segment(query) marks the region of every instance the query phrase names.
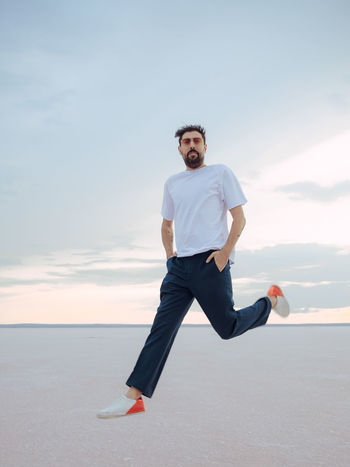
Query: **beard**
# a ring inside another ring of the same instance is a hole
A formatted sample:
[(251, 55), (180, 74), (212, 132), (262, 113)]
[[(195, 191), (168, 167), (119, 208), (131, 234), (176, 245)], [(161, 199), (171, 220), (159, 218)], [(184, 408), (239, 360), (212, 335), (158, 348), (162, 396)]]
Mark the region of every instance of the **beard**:
[[(202, 165), (204, 161), (204, 156), (205, 155), (201, 154), (195, 150), (191, 150), (185, 157), (184, 161), (186, 166), (190, 168), (194, 169)], [(190, 154), (194, 152), (197, 155), (194, 157), (192, 157), (192, 154)]]

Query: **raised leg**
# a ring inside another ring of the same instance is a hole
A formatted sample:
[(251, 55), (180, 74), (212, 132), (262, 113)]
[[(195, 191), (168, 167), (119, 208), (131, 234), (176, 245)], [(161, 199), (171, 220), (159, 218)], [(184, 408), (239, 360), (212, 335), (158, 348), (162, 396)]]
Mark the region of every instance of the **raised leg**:
[(263, 297), (250, 306), (235, 311), (234, 304), (230, 268), (229, 263), (221, 273), (213, 260), (200, 268), (200, 273), (192, 289), (195, 296), (216, 332), (224, 339), (229, 339), (238, 336), (251, 329), (265, 324), (271, 311), (271, 300), (267, 297)]

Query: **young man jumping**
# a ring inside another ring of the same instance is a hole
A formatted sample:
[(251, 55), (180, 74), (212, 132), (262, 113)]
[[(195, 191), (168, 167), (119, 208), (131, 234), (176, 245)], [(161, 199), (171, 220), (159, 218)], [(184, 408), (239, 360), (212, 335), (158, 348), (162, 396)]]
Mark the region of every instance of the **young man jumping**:
[[(205, 129), (198, 125), (191, 125), (180, 128), (174, 136), (179, 138), (178, 148), (187, 169), (172, 176), (165, 183), (161, 214), (163, 218), (161, 233), (167, 259), (167, 271), (160, 288), (160, 303), (150, 332), (133, 370), (126, 382), (129, 387), (128, 391), (109, 406), (98, 413), (99, 418), (117, 417), (145, 412), (142, 395), (151, 398), (160, 377), (178, 330), (194, 299), (196, 299), (213, 327), (222, 339), (230, 339), (238, 336), (251, 329), (265, 324), (272, 309), (283, 317), (289, 316), (289, 305), (278, 285), (272, 285), (266, 295), (250, 306), (238, 310), (234, 309), (230, 268), (234, 260), (234, 248), (246, 223), (242, 207), (247, 201), (238, 181), (230, 168), (222, 164), (205, 165), (204, 158), (207, 149)], [(227, 210), (231, 213), (233, 220), (229, 233), (227, 225)], [(175, 223), (176, 253), (173, 246), (173, 221)]]

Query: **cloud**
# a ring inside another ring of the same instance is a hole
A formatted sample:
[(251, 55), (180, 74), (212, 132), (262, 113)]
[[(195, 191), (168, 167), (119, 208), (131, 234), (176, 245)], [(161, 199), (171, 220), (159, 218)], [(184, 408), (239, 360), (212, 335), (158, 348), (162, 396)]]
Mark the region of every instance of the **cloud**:
[(276, 190), (290, 194), (291, 199), (300, 200), (310, 199), (314, 201), (323, 202), (333, 202), (341, 197), (350, 195), (350, 180), (342, 181), (331, 186), (322, 186), (318, 184), (311, 182), (300, 182), (294, 183), (284, 186), (277, 187)]
[(270, 284), (277, 283), (282, 286), (293, 308), (305, 308), (306, 313), (310, 307), (329, 308), (349, 306), (350, 287), (349, 256), (345, 251), (335, 247), (309, 243), (307, 244), (289, 244), (263, 248), (259, 250), (249, 251), (238, 251), (236, 264), (230, 269), (233, 281), (233, 286), (239, 307), (248, 306), (251, 302), (253, 296), (257, 299), (265, 294)]
[(146, 284), (155, 281), (160, 280), (166, 271), (164, 257), (156, 257), (155, 251), (148, 248), (138, 247), (129, 243), (128, 247), (111, 250), (102, 249), (69, 251), (57, 251), (41, 256), (32, 256), (16, 262), (7, 261), (0, 263), (0, 287), (9, 288), (20, 286), (34, 286), (43, 285), (51, 287), (62, 286), (76, 286), (84, 284), (91, 284), (100, 287)]
[(281, 281), (309, 282), (338, 281), (350, 280), (349, 267), (349, 252), (338, 247), (323, 245), (312, 243), (299, 244), (282, 244), (271, 247), (267, 247), (256, 250), (245, 250), (237, 252), (236, 263), (232, 269), (234, 277), (261, 277), (268, 280)]
[[(269, 285), (276, 282), (283, 287), (293, 307), (307, 310), (314, 307), (329, 308), (349, 306), (349, 297), (350, 277), (348, 272), (349, 252), (336, 247), (311, 244), (278, 245), (257, 250), (242, 250), (237, 252), (236, 264), (231, 267), (235, 301), (238, 308), (249, 305), (254, 300), (265, 295)], [(78, 296), (80, 291), (83, 303), (86, 286), (98, 290), (101, 295), (113, 293), (106, 290), (115, 288), (117, 296), (123, 290), (131, 290), (135, 287), (147, 290), (147, 295), (137, 298), (140, 309), (147, 309), (151, 304), (155, 306), (159, 298), (159, 286), (166, 272), (165, 259), (152, 250), (134, 248), (129, 250), (87, 251), (56, 252), (43, 258), (31, 259), (19, 265), (3, 266), (0, 278), (0, 286), (3, 292), (8, 294), (12, 291), (14, 300), (17, 293), (23, 293), (25, 288), (32, 293), (41, 293), (40, 288), (59, 291), (73, 289)], [(152, 297), (149, 296), (152, 288)]]
[[(163, 257), (159, 257), (155, 251), (135, 248), (134, 250), (98, 250), (82, 252), (72, 251), (55, 252), (42, 258), (30, 258), (26, 261), (10, 263), (5, 263), (1, 273), (2, 279), (8, 283), (12, 280), (14, 285), (34, 281), (45, 283), (93, 283), (97, 285), (104, 285), (130, 283), (141, 284), (161, 279), (165, 271), (165, 261)], [(307, 244), (285, 244), (262, 248), (257, 250), (237, 250), (236, 263), (231, 268), (232, 279), (247, 278), (254, 280), (258, 278), (264, 282), (272, 279), (293, 283), (310, 283), (335, 282), (350, 280), (348, 270), (349, 256), (350, 252), (336, 247), (309, 243)]]
[[(244, 187), (248, 202), (244, 209), (247, 215), (247, 225), (240, 241), (240, 246), (246, 248), (253, 248), (279, 244), (310, 243), (341, 245), (349, 245), (349, 239), (347, 225), (347, 219), (344, 213), (348, 210), (349, 178), (345, 179), (349, 172), (350, 131), (348, 130), (283, 160), (265, 166), (264, 170), (259, 175), (245, 179)], [(327, 212), (325, 212), (324, 202), (327, 202)]]
[(106, 269), (102, 268), (94, 269), (84, 269), (74, 270), (70, 272), (62, 273), (49, 273), (53, 280), (53, 282), (71, 284), (92, 284), (105, 287), (109, 286), (132, 285), (149, 283), (160, 279), (166, 271), (165, 264), (160, 264), (159, 261), (152, 267), (143, 268), (139, 266), (131, 267), (121, 267)]

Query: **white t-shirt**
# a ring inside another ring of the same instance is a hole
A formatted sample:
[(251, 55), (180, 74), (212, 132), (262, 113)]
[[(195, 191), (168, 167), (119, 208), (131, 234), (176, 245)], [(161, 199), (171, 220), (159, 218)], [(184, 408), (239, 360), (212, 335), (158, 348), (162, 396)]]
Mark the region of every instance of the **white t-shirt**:
[[(208, 165), (196, 170), (185, 170), (168, 178), (164, 186), (164, 192), (161, 213), (162, 217), (167, 220), (174, 220), (177, 257), (190, 256), (212, 249), (221, 249), (226, 243), (228, 236), (227, 211), (237, 206), (245, 204), (247, 201), (238, 181), (230, 168), (222, 164)], [(230, 256), (230, 264), (234, 262), (234, 249)]]

